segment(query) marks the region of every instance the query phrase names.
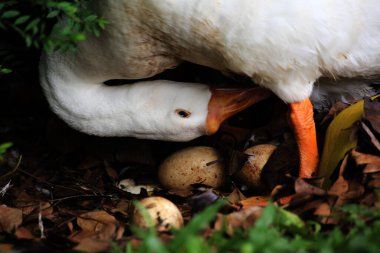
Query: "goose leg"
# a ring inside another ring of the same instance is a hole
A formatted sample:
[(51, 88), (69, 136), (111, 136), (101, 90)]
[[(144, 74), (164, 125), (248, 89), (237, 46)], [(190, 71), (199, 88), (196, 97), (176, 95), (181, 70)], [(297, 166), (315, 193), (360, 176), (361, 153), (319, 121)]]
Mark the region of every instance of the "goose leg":
[(309, 99), (306, 99), (300, 102), (290, 103), (290, 111), (289, 115), (291, 125), (292, 125), (294, 134), (298, 145), (300, 161), (299, 177), (304, 178), (309, 178), (315, 175), (317, 171), (318, 159), (318, 151), (316, 137), (316, 133), (315, 124), (313, 116), (313, 107)]

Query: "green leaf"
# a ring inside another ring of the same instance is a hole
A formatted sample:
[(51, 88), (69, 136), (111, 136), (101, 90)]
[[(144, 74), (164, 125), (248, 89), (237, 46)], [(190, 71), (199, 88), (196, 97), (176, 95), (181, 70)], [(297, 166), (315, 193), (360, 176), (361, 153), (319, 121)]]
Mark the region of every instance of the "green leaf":
[(28, 36), (26, 36), (25, 39), (27, 47), (30, 47), (32, 44), (32, 37)]
[(101, 36), (100, 35), (100, 31), (96, 29), (95, 29), (91, 32), (97, 37)]
[(77, 7), (72, 4), (73, 3), (67, 2), (61, 2), (57, 4), (57, 8), (62, 9), (65, 13), (69, 15), (71, 14), (71, 15), (76, 13), (77, 11)]
[(0, 65), (0, 74), (8, 74), (12, 72), (12, 70), (8, 68), (2, 68)]
[(57, 31), (59, 34), (64, 36), (70, 34), (72, 31), (71, 27), (72, 28), (70, 25), (66, 25), (68, 26), (60, 27), (60, 30)]
[(326, 178), (324, 185), (325, 188), (330, 184), (329, 178), (339, 163), (343, 158), (346, 153), (357, 145), (357, 138), (352, 135), (352, 127), (354, 123), (358, 121), (362, 118), (364, 110), (364, 101), (362, 100), (350, 106), (338, 114), (335, 118), (330, 124), (326, 132), (325, 140), (323, 150), (318, 171), (318, 175)]
[(33, 42), (33, 46), (36, 48), (39, 48), (40, 46), (40, 44), (38, 40), (34, 40)]
[(96, 20), (97, 19), (97, 15), (91, 15), (87, 16), (84, 20), (86, 22), (92, 22)]
[(32, 30), (34, 34), (35, 32), (36, 34), (36, 30), (38, 30), (38, 23), (40, 22), (40, 18), (36, 18), (34, 19), (26, 26), (25, 31)]
[(15, 22), (15, 23), (13, 24), (18, 25), (25, 23), (30, 17), (29, 15), (24, 15), (19, 17), (18, 17)]
[(217, 201), (217, 202), (209, 206), (199, 214), (195, 215), (183, 229), (176, 231), (174, 231), (175, 235), (175, 237), (172, 241), (170, 245), (174, 253), (184, 242), (185, 242), (189, 235), (198, 233), (200, 231), (206, 227), (215, 217), (219, 209), (224, 205), (225, 205), (225, 201)]
[(4, 12), (1, 17), (2, 18), (6, 19), (8, 18), (12, 18), (17, 16), (21, 13), (19, 11), (15, 10), (10, 10), (5, 12)]
[(77, 41), (83, 41), (87, 38), (86, 37), (84, 33), (78, 33), (74, 34), (74, 40)]
[(109, 23), (106, 19), (102, 18), (99, 18), (98, 20), (98, 24), (101, 29), (105, 29), (105, 28), (108, 24)]
[(9, 148), (13, 145), (12, 143), (8, 142), (0, 144), (0, 156), (4, 154), (7, 150)]
[(277, 207), (277, 213), (276, 217), (279, 221), (280, 224), (286, 227), (292, 227), (300, 230), (305, 228), (305, 224), (301, 218), (297, 215), (282, 208)]
[(50, 12), (49, 12), (47, 16), (47, 18), (54, 18), (58, 16), (60, 12), (59, 10), (54, 10)]

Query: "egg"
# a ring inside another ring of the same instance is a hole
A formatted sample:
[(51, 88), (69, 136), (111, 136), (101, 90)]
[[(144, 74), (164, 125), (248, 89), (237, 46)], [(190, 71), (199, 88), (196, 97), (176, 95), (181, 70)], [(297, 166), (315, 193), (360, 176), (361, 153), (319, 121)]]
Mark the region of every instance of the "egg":
[(218, 188), (223, 185), (225, 178), (224, 166), (218, 153), (215, 149), (205, 146), (194, 146), (196, 147), (191, 147), (178, 151), (174, 153), (164, 160), (160, 166), (158, 173), (158, 177), (160, 182), (163, 187), (169, 190), (187, 190), (191, 189), (191, 185), (199, 183), (207, 185), (213, 188)]
[(235, 179), (243, 185), (252, 190), (261, 190), (264, 188), (262, 184), (261, 177), (262, 170), (272, 154), (276, 150), (277, 146), (272, 144), (261, 144), (249, 148), (245, 150), (245, 154), (249, 155), (249, 156), (242, 169), (235, 174)]
[(132, 223), (142, 228), (146, 228), (150, 226), (156, 226), (158, 231), (166, 231), (172, 228), (176, 228), (177, 229), (182, 227), (184, 222), (182, 215), (180, 211), (174, 203), (165, 198), (156, 196), (142, 199), (139, 203), (145, 208), (152, 221), (152, 225), (147, 221), (142, 213), (138, 208), (134, 208), (132, 216)]

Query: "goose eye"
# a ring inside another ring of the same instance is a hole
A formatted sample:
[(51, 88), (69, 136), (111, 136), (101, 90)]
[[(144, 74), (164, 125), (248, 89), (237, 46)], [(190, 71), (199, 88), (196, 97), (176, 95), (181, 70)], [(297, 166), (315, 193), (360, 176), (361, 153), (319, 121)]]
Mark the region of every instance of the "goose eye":
[(178, 109), (174, 111), (178, 114), (176, 115), (178, 115), (183, 118), (187, 118), (190, 117), (191, 114), (192, 113), (188, 111), (183, 109)]

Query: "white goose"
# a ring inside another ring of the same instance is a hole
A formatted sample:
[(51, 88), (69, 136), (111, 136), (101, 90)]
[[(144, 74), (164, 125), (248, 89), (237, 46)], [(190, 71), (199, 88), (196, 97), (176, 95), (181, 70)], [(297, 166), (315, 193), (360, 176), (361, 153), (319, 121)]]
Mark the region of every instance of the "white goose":
[[(248, 98), (255, 93), (245, 91), (223, 96), (228, 102), (221, 102), (220, 92), (212, 93), (208, 87), (203, 85), (176, 83), (168, 81), (137, 82), (132, 85), (111, 87), (102, 84), (108, 79), (135, 79), (149, 77), (178, 65), (182, 59), (226, 72), (233, 72), (251, 77), (255, 82), (272, 91), (290, 105), (290, 119), (293, 125), (300, 152), (300, 177), (310, 177), (316, 170), (318, 158), (312, 107), (308, 98), (312, 91), (314, 82), (323, 75), (333, 77), (373, 76), (380, 73), (380, 2), (376, 0), (232, 0), (116, 0), (112, 1), (95, 1), (94, 8), (111, 22), (100, 38), (91, 37), (79, 45), (77, 53), (56, 53), (43, 56), (41, 60), (41, 82), (51, 106), (58, 115), (76, 129), (92, 134), (106, 136), (122, 136), (183, 141), (215, 132), (222, 120), (253, 102)], [(266, 96), (265, 91), (260, 90), (256, 97)], [(227, 103), (229, 113), (223, 113)]]

